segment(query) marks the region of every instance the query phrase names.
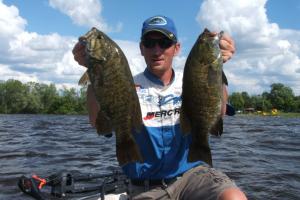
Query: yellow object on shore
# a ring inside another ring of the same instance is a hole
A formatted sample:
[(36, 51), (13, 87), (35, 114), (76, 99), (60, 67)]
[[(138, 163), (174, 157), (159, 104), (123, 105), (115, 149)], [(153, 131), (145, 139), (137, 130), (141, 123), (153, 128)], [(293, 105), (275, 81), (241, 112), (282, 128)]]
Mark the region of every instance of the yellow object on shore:
[(277, 109), (273, 108), (271, 111), (271, 112), (260, 111), (256, 111), (257, 114), (265, 116), (277, 116), (279, 114)]
[(278, 115), (278, 110), (274, 108), (273, 108), (271, 112), (272, 115)]
[(265, 116), (270, 115), (266, 112), (262, 112), (262, 115)]

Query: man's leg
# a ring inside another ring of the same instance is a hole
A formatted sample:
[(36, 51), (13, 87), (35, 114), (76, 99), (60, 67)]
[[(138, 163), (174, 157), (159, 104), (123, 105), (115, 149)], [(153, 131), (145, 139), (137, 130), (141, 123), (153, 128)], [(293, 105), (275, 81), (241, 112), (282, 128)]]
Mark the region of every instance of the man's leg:
[(219, 198), (219, 200), (247, 200), (247, 198), (243, 192), (237, 188), (227, 188), (229, 189), (225, 189), (221, 194)]
[(245, 196), (228, 176), (221, 172), (209, 167), (205, 166), (200, 166), (190, 170), (184, 174), (182, 178), (176, 181), (176, 182), (166, 189), (170, 195), (172, 199), (187, 199), (191, 200), (195, 199), (216, 200), (234, 200), (238, 199), (245, 200), (246, 198)]

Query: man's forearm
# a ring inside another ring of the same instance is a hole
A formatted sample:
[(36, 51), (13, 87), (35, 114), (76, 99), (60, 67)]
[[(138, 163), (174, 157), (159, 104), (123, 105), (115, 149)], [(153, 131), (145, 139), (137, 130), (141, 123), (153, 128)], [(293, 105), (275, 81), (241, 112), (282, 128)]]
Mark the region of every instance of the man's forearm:
[(100, 109), (98, 103), (97, 103), (95, 95), (93, 89), (91, 85), (89, 85), (87, 89), (87, 108), (89, 115), (89, 119), (92, 126), (95, 127), (96, 123), (97, 114)]
[(222, 100), (221, 111), (222, 116), (224, 116), (226, 113), (226, 105), (228, 102), (228, 92), (227, 85), (225, 84), (223, 84), (222, 88), (223, 96)]

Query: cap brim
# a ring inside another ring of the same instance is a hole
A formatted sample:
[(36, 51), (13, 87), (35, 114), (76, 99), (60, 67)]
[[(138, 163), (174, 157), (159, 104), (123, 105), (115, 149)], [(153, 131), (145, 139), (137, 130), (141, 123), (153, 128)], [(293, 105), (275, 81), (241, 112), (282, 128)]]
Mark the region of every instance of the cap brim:
[(229, 104), (226, 104), (226, 115), (230, 116), (234, 116), (235, 114), (235, 110), (233, 106)]
[(175, 41), (177, 40), (175, 36), (171, 33), (170, 33), (165, 30), (160, 29), (156, 28), (150, 28), (152, 29), (145, 30), (142, 36), (143, 37), (150, 32), (157, 32), (161, 33), (171, 40)]

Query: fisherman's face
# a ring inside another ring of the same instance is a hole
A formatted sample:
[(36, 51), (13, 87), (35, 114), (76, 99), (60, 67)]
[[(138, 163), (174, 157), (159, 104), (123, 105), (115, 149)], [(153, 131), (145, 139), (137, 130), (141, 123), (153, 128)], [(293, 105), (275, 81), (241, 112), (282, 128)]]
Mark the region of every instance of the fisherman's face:
[(161, 74), (168, 70), (172, 69), (172, 63), (174, 55), (175, 57), (179, 52), (180, 48), (180, 44), (179, 43), (175, 43), (173, 42), (160, 32), (149, 32), (144, 38), (145, 41), (140, 43), (141, 54), (143, 55), (148, 68), (152, 73), (157, 74)]

